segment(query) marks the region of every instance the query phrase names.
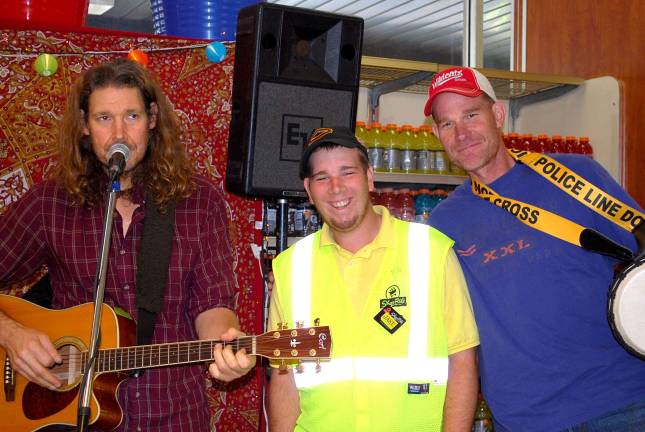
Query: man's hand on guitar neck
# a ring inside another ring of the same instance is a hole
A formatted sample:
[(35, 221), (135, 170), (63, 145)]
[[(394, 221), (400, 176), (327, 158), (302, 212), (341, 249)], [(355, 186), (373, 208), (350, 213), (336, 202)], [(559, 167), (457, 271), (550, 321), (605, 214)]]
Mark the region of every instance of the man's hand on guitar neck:
[[(201, 313), (197, 318), (195, 322), (196, 331), (200, 339), (205, 340), (214, 340), (231, 341), (245, 334), (239, 330), (239, 323), (234, 312), (226, 308), (214, 308)], [(228, 382), (241, 377), (254, 367), (256, 362), (255, 356), (251, 356), (247, 354), (245, 349), (241, 349), (236, 353), (234, 353), (230, 344), (223, 349), (222, 344), (217, 344), (213, 353), (214, 360), (209, 366), (209, 374), (214, 378), (223, 381)]]
[[(224, 348), (221, 344), (217, 344), (214, 351), (214, 360), (209, 366), (209, 373), (212, 377), (222, 381), (229, 382), (246, 374), (255, 365), (256, 361), (255, 356), (247, 355), (244, 348), (234, 354), (230, 345)], [(219, 338), (224, 341), (232, 341), (245, 334), (234, 328), (229, 328), (229, 330)]]
[(62, 358), (47, 336), (43, 333), (23, 326), (0, 312), (0, 343), (8, 353), (14, 369), (29, 380), (41, 386), (51, 389), (60, 387), (62, 383), (47, 369), (55, 364), (63, 362)]

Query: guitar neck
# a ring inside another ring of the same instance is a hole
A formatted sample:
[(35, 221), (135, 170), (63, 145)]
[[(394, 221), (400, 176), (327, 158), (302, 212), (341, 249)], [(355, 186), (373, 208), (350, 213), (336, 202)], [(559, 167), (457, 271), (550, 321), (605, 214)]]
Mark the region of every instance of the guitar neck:
[[(115, 372), (212, 361), (215, 345), (231, 346), (234, 352), (244, 349), (247, 354), (262, 356), (270, 359), (307, 360), (314, 360), (322, 358), (329, 358), (331, 353), (331, 336), (328, 326), (317, 326), (308, 328), (282, 329), (271, 331), (258, 335), (242, 336), (233, 341), (226, 342), (218, 340), (192, 341), (116, 348), (99, 350), (95, 368), (96, 373)], [(87, 360), (87, 352), (82, 352), (80, 360), (82, 366)]]
[(255, 348), (256, 336), (243, 336), (233, 341), (227, 342), (216, 340), (194, 341), (158, 344), (99, 350), (95, 368), (96, 373), (125, 371), (165, 366), (178, 365), (213, 361), (214, 357), (213, 352), (216, 345), (221, 344), (225, 346), (231, 346), (234, 352), (244, 348), (247, 354), (255, 355)]

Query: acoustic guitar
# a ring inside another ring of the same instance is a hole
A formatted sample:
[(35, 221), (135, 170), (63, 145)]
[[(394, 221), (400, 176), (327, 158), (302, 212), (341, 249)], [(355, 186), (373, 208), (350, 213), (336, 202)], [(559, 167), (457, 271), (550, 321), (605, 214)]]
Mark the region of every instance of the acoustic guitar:
[[(103, 305), (101, 325), (101, 346), (95, 362), (95, 371), (92, 389), (90, 426), (94, 429), (112, 430), (121, 423), (123, 414), (116, 397), (117, 386), (129, 376), (126, 372), (142, 369), (213, 361), (213, 348), (218, 344), (231, 345), (234, 351), (245, 348), (247, 353), (272, 359), (307, 361), (330, 357), (332, 343), (329, 328), (325, 326), (276, 330), (253, 336), (244, 336), (229, 342), (215, 340), (179, 342), (138, 346), (132, 346), (135, 341), (135, 323), (107, 305)], [(87, 361), (90, 333), (93, 316), (93, 304), (89, 303), (66, 309), (54, 310), (46, 309), (13, 296), (0, 295), (0, 311), (21, 324), (47, 334), (63, 359), (63, 363), (50, 369), (64, 384), (60, 389), (50, 390), (33, 383), (14, 371), (6, 351), (0, 346), (0, 360), (4, 365), (4, 383), (0, 398), (0, 430), (20, 432), (42, 430), (50, 426), (76, 424), (79, 387)]]

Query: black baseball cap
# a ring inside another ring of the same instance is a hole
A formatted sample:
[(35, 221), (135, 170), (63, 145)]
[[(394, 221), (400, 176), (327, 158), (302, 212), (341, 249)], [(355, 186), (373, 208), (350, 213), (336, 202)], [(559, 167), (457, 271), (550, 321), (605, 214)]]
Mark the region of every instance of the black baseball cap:
[(325, 144), (334, 144), (349, 148), (357, 148), (368, 158), (366, 147), (357, 139), (353, 131), (346, 127), (323, 127), (316, 128), (312, 131), (303, 151), (300, 162), (300, 178), (305, 179), (309, 159), (312, 153), (319, 147)]

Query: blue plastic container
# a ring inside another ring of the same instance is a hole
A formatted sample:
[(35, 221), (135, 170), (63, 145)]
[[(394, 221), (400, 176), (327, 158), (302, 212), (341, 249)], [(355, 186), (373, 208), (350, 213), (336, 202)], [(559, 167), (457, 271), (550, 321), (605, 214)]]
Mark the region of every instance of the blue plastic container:
[(237, 24), (237, 16), (240, 9), (244, 7), (263, 2), (256, 0), (151, 0), (151, 7), (153, 18), (153, 26), (155, 34), (160, 34), (221, 41), (234, 41)]

